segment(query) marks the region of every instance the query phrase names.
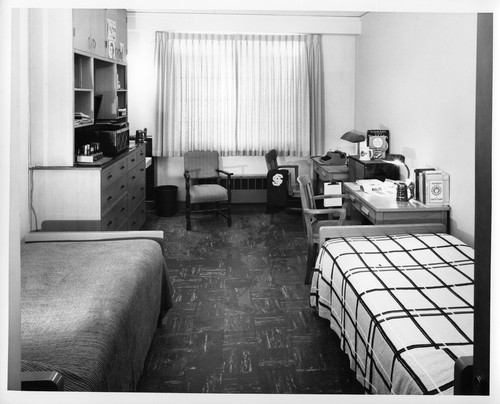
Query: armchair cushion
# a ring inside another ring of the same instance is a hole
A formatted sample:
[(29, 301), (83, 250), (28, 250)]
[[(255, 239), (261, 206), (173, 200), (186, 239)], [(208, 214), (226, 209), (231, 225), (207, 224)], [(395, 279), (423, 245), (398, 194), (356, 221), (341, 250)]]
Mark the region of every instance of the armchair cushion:
[(220, 185), (216, 184), (201, 184), (199, 185), (193, 185), (189, 188), (190, 196), (190, 202), (193, 204), (198, 203), (219, 202), (228, 201), (228, 193), (227, 189)]

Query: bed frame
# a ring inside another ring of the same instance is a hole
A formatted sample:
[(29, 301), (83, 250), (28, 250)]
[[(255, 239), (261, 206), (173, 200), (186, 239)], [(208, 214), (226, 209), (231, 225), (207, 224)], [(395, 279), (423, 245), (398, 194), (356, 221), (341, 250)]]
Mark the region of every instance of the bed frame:
[(403, 224), (381, 225), (366, 225), (344, 226), (328, 226), (320, 227), (319, 234), (320, 246), (323, 245), (326, 240), (337, 237), (374, 236), (407, 233), (447, 233), (446, 226), (441, 223), (420, 223), (418, 224)]
[(153, 239), (162, 243), (164, 237), (163, 231), (111, 231), (101, 232), (97, 231), (79, 232), (35, 232), (26, 234), (24, 241), (27, 243), (36, 242), (67, 241), (90, 241), (126, 239), (135, 239), (139, 238), (148, 239)]

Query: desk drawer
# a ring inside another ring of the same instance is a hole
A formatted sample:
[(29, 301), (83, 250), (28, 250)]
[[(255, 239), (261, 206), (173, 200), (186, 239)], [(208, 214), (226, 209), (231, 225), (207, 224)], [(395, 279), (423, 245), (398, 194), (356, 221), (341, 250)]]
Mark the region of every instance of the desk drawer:
[(353, 207), (357, 210), (365, 217), (373, 223), (375, 223), (376, 219), (376, 211), (371, 208), (367, 206), (362, 204), (359, 200), (354, 197), (353, 195), (349, 194), (350, 200)]

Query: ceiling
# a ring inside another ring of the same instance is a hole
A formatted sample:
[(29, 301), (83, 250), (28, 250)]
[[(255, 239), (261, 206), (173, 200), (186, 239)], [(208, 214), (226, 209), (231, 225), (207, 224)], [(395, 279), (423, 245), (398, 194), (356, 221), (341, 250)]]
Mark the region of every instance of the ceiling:
[(127, 9), (128, 13), (156, 13), (179, 14), (207, 14), (230, 15), (254, 15), (277, 16), (303, 16), (326, 17), (345, 17), (360, 18), (368, 12), (362, 11), (353, 12), (349, 11), (312, 11), (302, 10), (298, 11), (278, 10), (275, 11), (271, 10), (183, 10), (161, 9)]

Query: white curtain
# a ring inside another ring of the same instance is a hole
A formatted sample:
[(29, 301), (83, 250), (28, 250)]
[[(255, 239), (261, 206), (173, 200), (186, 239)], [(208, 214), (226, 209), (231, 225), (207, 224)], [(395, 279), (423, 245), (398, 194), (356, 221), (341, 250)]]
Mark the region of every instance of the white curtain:
[[(189, 34), (157, 32), (155, 55), (157, 101), (155, 137), (153, 156), (182, 156), (184, 152), (191, 150), (216, 150), (222, 155), (263, 155), (274, 147), (281, 155), (294, 156), (306, 156), (311, 154), (311, 144), (315, 148), (317, 132), (322, 130), (322, 125), (317, 125), (318, 114), (310, 108), (317, 108), (317, 94), (322, 95), (322, 90), (317, 89), (311, 90), (311, 85), (322, 85), (322, 80), (311, 80), (317, 77), (317, 72), (322, 73), (320, 35), (235, 35)], [(321, 105), (320, 122), (322, 118), (322, 99)]]

